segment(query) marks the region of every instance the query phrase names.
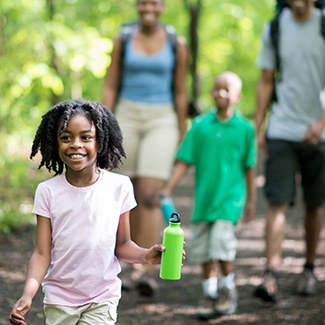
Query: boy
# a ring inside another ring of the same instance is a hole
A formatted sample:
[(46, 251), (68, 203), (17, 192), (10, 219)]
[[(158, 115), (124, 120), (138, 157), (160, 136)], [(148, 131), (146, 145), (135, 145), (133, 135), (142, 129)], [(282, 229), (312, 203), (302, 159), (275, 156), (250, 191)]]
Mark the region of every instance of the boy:
[[(233, 264), (236, 255), (237, 241), (234, 233), (234, 229), (245, 204), (246, 190), (247, 194), (244, 221), (250, 221), (254, 215), (255, 205), (255, 190), (254, 186), (255, 162), (254, 129), (248, 121), (234, 111), (233, 106), (241, 97), (242, 80), (234, 73), (227, 71), (217, 76), (211, 93), (216, 106), (208, 113), (195, 118), (191, 128), (187, 134), (177, 154), (177, 159), (172, 176), (163, 192), (164, 196), (169, 196), (176, 185), (191, 165), (195, 166), (196, 190), (196, 196), (191, 228), (191, 241), (190, 262), (201, 264), (203, 273), (203, 296), (199, 304), (198, 315), (199, 319), (208, 319), (215, 315), (235, 314), (237, 307), (237, 292), (234, 281)], [(219, 261), (222, 273), (218, 281), (216, 269), (216, 261)]]

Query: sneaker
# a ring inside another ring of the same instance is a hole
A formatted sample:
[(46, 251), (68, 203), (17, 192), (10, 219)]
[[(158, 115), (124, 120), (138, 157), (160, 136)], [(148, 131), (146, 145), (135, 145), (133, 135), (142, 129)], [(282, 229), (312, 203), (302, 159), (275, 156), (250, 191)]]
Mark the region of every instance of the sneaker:
[(278, 289), (277, 279), (277, 275), (274, 271), (268, 270), (264, 273), (263, 281), (257, 288), (254, 294), (257, 298), (258, 297), (267, 302), (273, 302), (275, 303), (277, 301)]
[(138, 291), (140, 295), (149, 297), (153, 296), (155, 292), (158, 288), (158, 284), (157, 283), (151, 276), (147, 275), (145, 277), (141, 277), (138, 282), (136, 286), (136, 288)]
[(215, 313), (215, 314), (220, 315), (232, 315), (236, 313), (238, 306), (238, 295), (236, 287), (232, 289), (226, 288), (228, 287), (223, 287), (223, 288), (219, 290), (219, 296), (214, 307)]
[(197, 312), (196, 314), (198, 319), (203, 320), (208, 320), (212, 318), (215, 316), (215, 312), (213, 307), (216, 300), (217, 299), (210, 298), (212, 297), (206, 295), (202, 295), (199, 300)]
[(313, 273), (310, 269), (304, 269), (304, 270), (299, 277), (297, 282), (296, 289), (296, 290), (298, 294), (306, 296), (313, 295), (316, 293), (316, 283), (317, 281)]

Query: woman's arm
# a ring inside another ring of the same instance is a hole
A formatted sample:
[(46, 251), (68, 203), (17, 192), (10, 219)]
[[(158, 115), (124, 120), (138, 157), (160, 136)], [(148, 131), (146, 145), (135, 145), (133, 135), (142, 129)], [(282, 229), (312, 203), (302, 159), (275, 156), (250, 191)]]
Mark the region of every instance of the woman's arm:
[(23, 317), (30, 308), (34, 297), (47, 271), (51, 261), (51, 226), (50, 219), (41, 216), (37, 216), (37, 231), (35, 248), (30, 260), (28, 268), (27, 276), (22, 296), (13, 307), (10, 316), (10, 324), (16, 324), (25, 325), (24, 318)]
[(120, 36), (117, 36), (114, 41), (113, 50), (111, 54), (111, 63), (108, 69), (106, 74), (103, 95), (103, 103), (106, 107), (112, 111), (114, 107), (117, 98), (120, 85), (121, 71), (121, 41)]
[(188, 112), (188, 100), (186, 88), (186, 78), (188, 67), (188, 62), (189, 58), (188, 49), (186, 44), (186, 40), (182, 37), (178, 37), (177, 42), (177, 55), (175, 71), (174, 80), (174, 97), (178, 120), (179, 128), (180, 135), (179, 136), (180, 140), (182, 138), (185, 132), (185, 120), (187, 116)]
[(120, 219), (117, 234), (115, 253), (116, 257), (120, 259), (130, 263), (153, 264), (159, 264), (161, 259), (161, 253), (165, 248), (161, 245), (157, 244), (148, 249), (142, 248), (132, 241), (130, 237), (129, 214), (130, 214), (129, 210), (120, 216)]

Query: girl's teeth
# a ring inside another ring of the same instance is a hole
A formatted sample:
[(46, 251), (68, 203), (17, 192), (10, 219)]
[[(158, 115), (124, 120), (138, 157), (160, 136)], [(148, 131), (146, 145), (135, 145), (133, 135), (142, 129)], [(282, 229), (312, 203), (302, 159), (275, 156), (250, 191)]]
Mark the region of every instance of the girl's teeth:
[(73, 159), (77, 159), (82, 158), (82, 155), (71, 155), (70, 157)]

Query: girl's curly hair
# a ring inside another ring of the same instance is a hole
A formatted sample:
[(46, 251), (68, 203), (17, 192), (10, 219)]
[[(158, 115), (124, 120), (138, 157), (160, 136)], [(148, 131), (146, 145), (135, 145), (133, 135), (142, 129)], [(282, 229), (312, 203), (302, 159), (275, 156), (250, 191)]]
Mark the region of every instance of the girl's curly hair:
[(118, 168), (122, 161), (122, 157), (127, 158), (122, 144), (123, 137), (119, 126), (113, 114), (103, 105), (97, 102), (90, 101), (86, 101), (82, 99), (78, 99), (61, 102), (51, 108), (47, 113), (42, 116), (42, 120), (37, 130), (33, 143), (30, 156), (30, 160), (40, 151), (42, 158), (39, 169), (44, 165), (50, 172), (54, 171), (56, 176), (64, 171), (64, 164), (59, 157), (57, 146), (58, 129), (62, 123), (59, 133), (60, 134), (65, 130), (70, 119), (74, 115), (79, 114), (83, 114), (95, 124), (98, 147), (97, 165), (101, 168), (113, 169)]

